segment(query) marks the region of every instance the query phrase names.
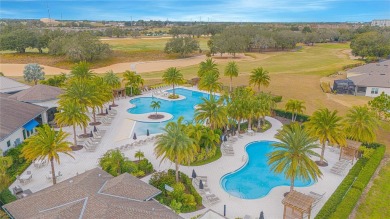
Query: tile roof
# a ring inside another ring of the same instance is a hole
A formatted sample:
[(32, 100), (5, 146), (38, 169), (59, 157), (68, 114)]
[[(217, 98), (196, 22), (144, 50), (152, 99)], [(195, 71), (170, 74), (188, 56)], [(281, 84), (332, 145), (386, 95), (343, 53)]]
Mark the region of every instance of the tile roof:
[[(115, 189), (123, 189), (126, 185), (125, 191), (135, 190), (140, 189), (139, 185), (147, 190), (145, 191), (138, 191), (133, 194), (130, 192), (124, 192), (129, 197), (136, 197), (134, 195), (141, 197), (145, 197), (155, 190), (153, 186), (147, 184), (136, 178), (128, 177), (126, 173), (115, 178), (99, 168), (95, 168), (84, 173), (37, 192), (36, 193), (3, 206), (14, 218), (73, 218), (121, 218), (144, 219), (154, 218), (171, 219), (182, 218), (171, 210), (152, 199), (148, 201), (135, 200), (106, 194), (101, 192), (108, 183), (110, 192), (117, 195), (119, 191), (115, 191)], [(152, 189), (146, 187), (153, 187)]]
[(19, 101), (10, 99), (6, 97), (0, 96), (0, 140), (1, 140), (8, 136), (33, 119), (39, 115), (47, 109), (47, 108), (36, 105), (28, 103), (20, 102)]
[(30, 86), (19, 82), (10, 78), (2, 76), (0, 76), (0, 93), (12, 93), (16, 92), (30, 88)]
[(347, 77), (354, 82), (354, 84), (358, 86), (369, 87), (379, 87), (390, 88), (390, 60), (386, 60), (388, 61), (384, 61), (377, 63), (372, 63), (354, 68), (347, 71)]
[(65, 93), (63, 92), (65, 91), (60, 88), (52, 86), (40, 84), (38, 84), (27, 89), (19, 92), (10, 96), (9, 98), (14, 99), (20, 101), (32, 103), (39, 102), (43, 102), (51, 100), (57, 99), (60, 94)]

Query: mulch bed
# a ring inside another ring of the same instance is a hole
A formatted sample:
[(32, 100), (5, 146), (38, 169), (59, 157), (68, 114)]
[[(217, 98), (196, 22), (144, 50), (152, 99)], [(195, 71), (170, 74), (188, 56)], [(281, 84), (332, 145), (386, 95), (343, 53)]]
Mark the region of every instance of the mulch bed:
[(77, 151), (82, 149), (84, 147), (81, 145), (75, 145), (77, 146), (73, 146), (69, 147), (73, 150), (71, 151)]
[(113, 107), (117, 107), (119, 105), (115, 104), (113, 104), (109, 106)]
[(149, 115), (148, 118), (151, 119), (155, 119), (155, 120), (164, 118), (166, 116), (159, 114), (155, 115), (157, 114), (151, 114), (153, 115)]
[(92, 126), (100, 125), (102, 123), (100, 122), (92, 122), (88, 124)]
[(87, 138), (91, 137), (90, 134), (91, 133), (85, 133), (87, 134), (82, 134), (77, 137), (83, 138)]

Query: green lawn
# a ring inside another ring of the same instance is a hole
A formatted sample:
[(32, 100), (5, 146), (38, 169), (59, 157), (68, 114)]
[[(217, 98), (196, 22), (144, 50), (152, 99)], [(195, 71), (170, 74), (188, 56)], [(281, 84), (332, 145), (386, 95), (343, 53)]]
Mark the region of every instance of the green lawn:
[(375, 219), (390, 218), (390, 183), (389, 185), (390, 179), (390, 161), (387, 165), (382, 168), (379, 174), (375, 180), (373, 185), (370, 190), (363, 203), (361, 203), (356, 214), (356, 219)]

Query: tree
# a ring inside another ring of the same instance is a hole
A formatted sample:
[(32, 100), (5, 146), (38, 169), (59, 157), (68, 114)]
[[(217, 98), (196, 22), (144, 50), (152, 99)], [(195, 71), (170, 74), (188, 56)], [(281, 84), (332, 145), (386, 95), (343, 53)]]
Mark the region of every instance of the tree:
[(218, 81), (219, 79), (219, 73), (218, 73), (210, 71), (206, 73), (200, 78), (199, 85), (198, 84), (199, 89), (209, 91), (210, 95), (210, 97), (212, 96), (212, 92), (214, 91), (218, 91), (221, 89), (222, 85), (222, 83)]
[(80, 61), (79, 63), (75, 64), (72, 68), (70, 73), (70, 77), (73, 79), (79, 79), (84, 80), (91, 79), (96, 76), (94, 74), (90, 69), (90, 64), (85, 61)]
[(271, 115), (271, 112), (274, 107), (275, 109), (275, 102), (272, 96), (269, 94), (262, 92), (255, 96), (255, 106), (251, 106), (255, 109), (254, 113), (258, 120), (258, 123), (257, 128), (259, 129), (261, 128), (261, 124), (265, 124), (265, 116), (267, 116)]
[(311, 156), (320, 157), (314, 150), (320, 147), (316, 143), (316, 139), (309, 136), (302, 126), (296, 123), (289, 125), (284, 125), (283, 127), (275, 136), (280, 142), (271, 145), (276, 149), (267, 155), (268, 159), (268, 165), (270, 165), (271, 170), (278, 174), (283, 172), (286, 179), (290, 179), (290, 192), (294, 191), (294, 183), (295, 179), (299, 179), (307, 181), (311, 179), (317, 181), (322, 176), (322, 172), (311, 158)]
[(361, 56), (362, 58), (369, 57), (374, 57), (378, 58), (383, 57), (387, 57), (390, 53), (390, 34), (386, 34), (385, 32), (381, 33), (382, 32), (371, 31), (373, 32), (368, 32), (357, 35), (354, 39), (352, 39), (350, 46), (354, 55)]
[(223, 100), (221, 99), (216, 99), (213, 95), (212, 97), (211, 95), (209, 100), (202, 98), (203, 103), (200, 103), (195, 111), (195, 121), (203, 123), (206, 122), (207, 126), (208, 124), (212, 130), (216, 129), (217, 128), (221, 128), (226, 124), (227, 120), (227, 112), (226, 108), (223, 104)]
[(196, 148), (193, 143), (193, 141), (187, 134), (184, 129), (184, 125), (182, 123), (184, 117), (180, 116), (177, 122), (171, 122), (167, 123), (167, 124), (163, 130), (164, 134), (160, 135), (155, 143), (155, 147), (154, 151), (157, 157), (158, 158), (162, 157), (161, 162), (163, 162), (166, 158), (174, 162), (175, 162), (176, 178), (176, 182), (179, 182), (179, 164), (186, 162), (190, 162), (193, 158), (196, 152)]
[(199, 68), (197, 73), (198, 75), (198, 77), (202, 78), (206, 73), (211, 72), (215, 74), (219, 75), (219, 71), (217, 65), (212, 58), (207, 58), (206, 61), (202, 61), (199, 65)]
[(252, 85), (252, 84), (256, 86), (257, 84), (258, 88), (259, 93), (260, 91), (260, 86), (262, 85), (266, 87), (268, 87), (270, 83), (270, 79), (269, 72), (265, 70), (261, 67), (252, 69), (249, 81), (249, 84)]
[(134, 88), (137, 89), (139, 88), (139, 86), (144, 84), (144, 81), (140, 75), (136, 74), (136, 72), (126, 70), (123, 75), (123, 79), (121, 80), (125, 81), (125, 86), (129, 86), (131, 89), (131, 97), (133, 94), (133, 90)]
[(38, 80), (44, 80), (45, 72), (42, 70), (45, 69), (38, 64), (34, 63), (29, 63), (31, 64), (27, 64), (24, 69), (24, 79), (28, 82), (34, 82), (35, 85), (37, 85)]
[(342, 121), (342, 118), (337, 115), (337, 111), (330, 111), (326, 108), (324, 109), (320, 109), (314, 112), (311, 116), (309, 121), (305, 123), (305, 127), (306, 126), (310, 135), (318, 139), (322, 145), (321, 157), (318, 163), (319, 165), (324, 166), (327, 164), (324, 161), (324, 157), (326, 142), (330, 144), (337, 144), (341, 146), (345, 146), (346, 139), (344, 129), (344, 125)]
[(77, 145), (76, 126), (82, 127), (86, 127), (88, 125), (88, 121), (90, 120), (86, 113), (85, 107), (82, 107), (77, 101), (73, 99), (71, 99), (64, 101), (60, 101), (60, 103), (58, 109), (58, 113), (55, 114), (55, 120), (56, 122), (60, 127), (67, 126), (71, 125), (73, 127), (74, 139), (74, 146), (78, 146)]
[(164, 51), (169, 54), (172, 53), (179, 53), (181, 57), (185, 57), (186, 55), (195, 51), (199, 49), (199, 45), (198, 41), (190, 37), (182, 37), (178, 38), (173, 38), (171, 39), (166, 43)]
[(60, 75), (56, 75), (51, 78), (45, 79), (47, 80), (43, 80), (39, 83), (41, 84), (50, 85), (48, 86), (62, 87), (64, 86), (67, 79), (67, 77), (65, 73), (61, 73)]
[(41, 160), (47, 159), (51, 165), (51, 169), (53, 184), (56, 184), (55, 170), (54, 165), (54, 160), (60, 165), (60, 153), (65, 154), (73, 158), (74, 158), (71, 154), (72, 149), (70, 148), (71, 142), (66, 141), (66, 138), (70, 135), (67, 133), (62, 131), (62, 129), (56, 131), (46, 124), (41, 127), (36, 128), (37, 132), (35, 135), (31, 136), (25, 140), (26, 145), (22, 148), (22, 156), (26, 158), (26, 160), (31, 161), (36, 159)]
[(136, 152), (134, 156), (136, 159), (137, 157), (140, 163), (140, 161), (143, 157), (144, 159), (144, 153), (140, 150)]
[(102, 168), (105, 171), (114, 176), (118, 176), (124, 172), (126, 172), (126, 168), (130, 162), (123, 154), (120, 150), (116, 149), (117, 150), (110, 150), (105, 153), (99, 160), (99, 164)]
[(155, 113), (157, 119), (157, 111), (160, 107), (161, 106), (161, 102), (159, 101), (152, 101), (150, 107), (154, 109), (152, 110), (155, 110), (156, 114)]
[[(121, 85), (120, 78), (115, 74), (114, 74), (112, 70), (111, 70), (107, 72), (103, 78), (105, 84), (109, 86), (112, 90), (119, 88)], [(112, 93), (112, 105), (115, 105), (115, 97)]]
[(236, 62), (232, 61), (228, 63), (225, 69), (224, 74), (226, 76), (230, 77), (230, 92), (232, 92), (232, 78), (234, 77), (238, 77), (239, 70), (237, 65)]
[(7, 169), (11, 167), (13, 163), (13, 161), (12, 157), (6, 156), (2, 156), (2, 152), (0, 149), (0, 191), (1, 191), (6, 188), (7, 188), (11, 180), (8, 174), (7, 173)]
[(365, 143), (372, 143), (376, 138), (375, 132), (379, 126), (379, 122), (374, 112), (370, 111), (367, 106), (353, 106), (348, 112), (345, 119), (346, 127), (345, 127), (348, 138)]
[(302, 101), (294, 99), (290, 99), (286, 104), (285, 107), (286, 111), (287, 111), (291, 112), (292, 116), (292, 122), (295, 122), (298, 114), (303, 112), (306, 108), (304, 105), (304, 101)]
[(390, 118), (390, 95), (388, 95), (383, 92), (380, 95), (376, 97), (372, 100), (368, 102), (368, 104), (373, 111), (376, 112), (377, 115), (379, 119), (383, 119), (386, 120)]
[(184, 80), (183, 75), (181, 72), (174, 67), (169, 67), (164, 73), (162, 77), (163, 77), (163, 79), (164, 83), (171, 84), (173, 87), (173, 96), (175, 96), (175, 84), (181, 84), (183, 81)]

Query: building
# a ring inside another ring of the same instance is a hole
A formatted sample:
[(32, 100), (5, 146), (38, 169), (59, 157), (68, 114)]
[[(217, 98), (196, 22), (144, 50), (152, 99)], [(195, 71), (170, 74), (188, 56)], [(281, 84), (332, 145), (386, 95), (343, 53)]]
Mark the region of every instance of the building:
[(0, 149), (4, 152), (10, 148), (18, 145), (25, 139), (35, 132), (35, 128), (42, 120), (46, 115), (46, 107), (44, 107), (11, 99), (7, 97), (4, 94), (0, 96)]
[(153, 199), (156, 196), (162, 192), (150, 185), (127, 173), (115, 177), (98, 168), (96, 168), (64, 181), (18, 200), (3, 206), (3, 209), (13, 218), (81, 218), (86, 219), (91, 218), (133, 218), (152, 219), (156, 218), (165, 219), (176, 219), (181, 217), (173, 212), (172, 210)]
[(13, 94), (26, 89), (30, 88), (31, 86), (24, 84), (9, 78), (8, 77), (0, 76), (0, 93), (11, 94)]
[(390, 60), (386, 60), (378, 63), (372, 63), (361, 66), (351, 69), (347, 71), (347, 79), (353, 82), (355, 86), (355, 90), (354, 94), (357, 95), (367, 96), (374, 97), (379, 96), (383, 92), (386, 94), (390, 95)]
[(389, 19), (386, 19), (382, 20), (374, 20), (371, 22), (371, 26), (387, 27), (390, 27), (390, 21)]
[[(40, 124), (44, 124), (51, 123), (54, 119), (54, 115), (57, 111), (57, 106), (58, 96), (64, 92), (62, 89), (51, 86), (39, 84), (20, 91), (15, 93), (15, 89), (11, 92), (14, 94), (10, 95), (5, 93), (1, 93), (0, 112), (0, 149), (4, 152), (10, 148), (18, 145), (35, 132), (35, 127)], [(19, 90), (23, 86), (18, 86)]]

